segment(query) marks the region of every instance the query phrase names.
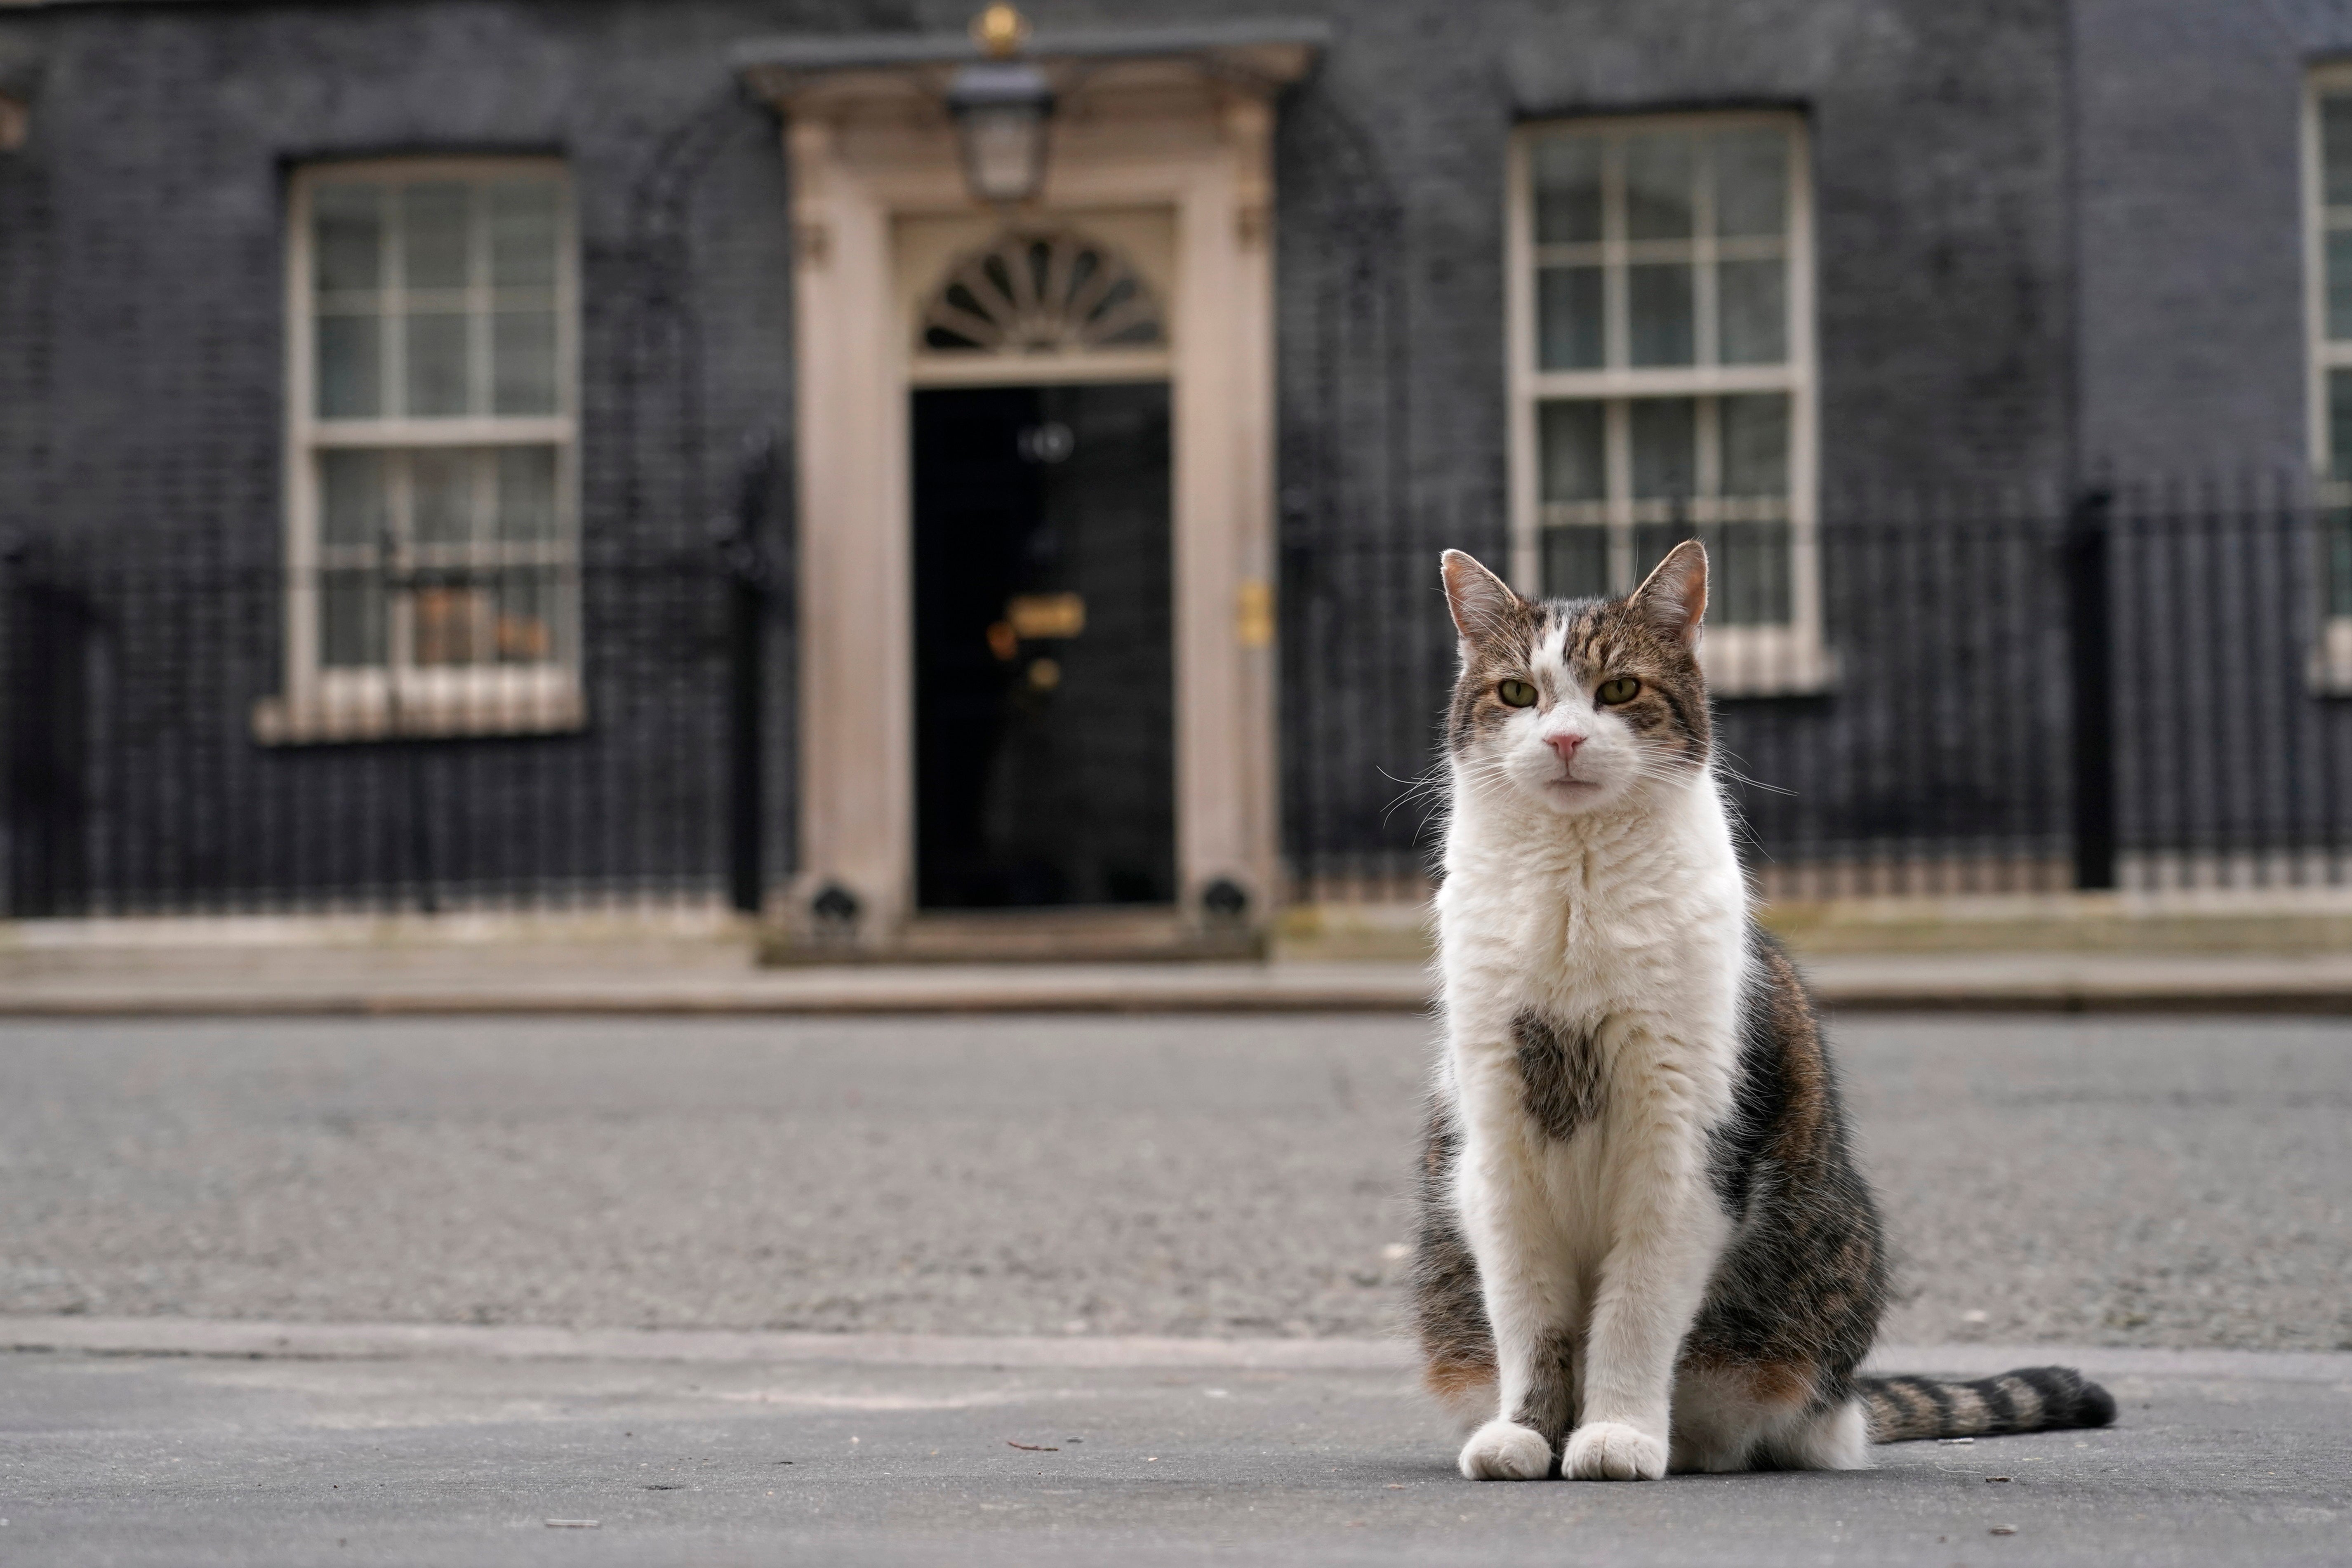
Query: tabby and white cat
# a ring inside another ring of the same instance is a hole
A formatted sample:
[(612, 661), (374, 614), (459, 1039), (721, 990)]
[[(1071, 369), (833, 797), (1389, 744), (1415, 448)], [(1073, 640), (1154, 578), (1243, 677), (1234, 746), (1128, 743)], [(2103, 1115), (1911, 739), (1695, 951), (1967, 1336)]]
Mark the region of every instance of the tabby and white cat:
[(1974, 1383), (1856, 1377), (1887, 1300), (1886, 1268), (1877, 1209), (1850, 1155), (1835, 1076), (1808, 998), (1787, 957), (1754, 922), (1710, 754), (1709, 708), (1696, 650), (1706, 598), (1706, 555), (1692, 541), (1676, 547), (1633, 595), (1605, 602), (1529, 602), (1460, 551), (1443, 557), (1462, 662), (1447, 723), (1452, 787), (1439, 920), (1447, 1042), (1437, 1075), (1421, 1186), (1414, 1309), (1428, 1385), (1472, 1429), (1458, 1463), (1470, 1479), (1658, 1479), (1670, 1469), (1861, 1468), (1870, 1442), (2105, 1425), (2114, 1401), (2071, 1369), (2035, 1367)]

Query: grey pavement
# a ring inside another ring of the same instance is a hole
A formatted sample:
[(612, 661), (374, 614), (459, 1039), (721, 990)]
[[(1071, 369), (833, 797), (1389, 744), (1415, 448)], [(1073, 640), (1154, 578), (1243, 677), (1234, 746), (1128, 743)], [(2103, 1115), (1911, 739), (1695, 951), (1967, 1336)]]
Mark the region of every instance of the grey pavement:
[[(1469, 1484), (1451, 1471), (1452, 1436), (1379, 1344), (1357, 1357), (1304, 1356), (1318, 1342), (1270, 1342), (1218, 1367), (1209, 1341), (1183, 1363), (1118, 1340), (1061, 1341), (1090, 1364), (1057, 1365), (1052, 1342), (1025, 1342), (994, 1365), (962, 1347), (927, 1360), (914, 1343), (836, 1335), (834, 1359), (810, 1359), (799, 1336), (764, 1361), (739, 1339), (732, 1359), (656, 1359), (601, 1336), (594, 1359), (494, 1353), (518, 1330), (488, 1330), (470, 1346), (442, 1344), (376, 1360), (237, 1355), (0, 1354), (0, 1555), (10, 1564), (623, 1563), (1488, 1563), (1526, 1560), (1710, 1564), (2312, 1563), (2352, 1562), (2352, 1354), (2064, 1350), (2118, 1394), (2120, 1422), (2109, 1430), (1880, 1448), (1872, 1472), (1671, 1479), (1660, 1484)], [(1906, 1352), (1914, 1368), (1967, 1373), (2049, 1347)]]
[[(1428, 1026), (1411, 1017), (1258, 1016), (19, 1022), (0, 1026), (0, 1313), (997, 1334), (1378, 1335), (1393, 1325)], [(2351, 1024), (2306, 1020), (1849, 1019), (1836, 1023), (1864, 1162), (1884, 1194), (1905, 1285), (1889, 1339), (2326, 1351), (2352, 1346)]]

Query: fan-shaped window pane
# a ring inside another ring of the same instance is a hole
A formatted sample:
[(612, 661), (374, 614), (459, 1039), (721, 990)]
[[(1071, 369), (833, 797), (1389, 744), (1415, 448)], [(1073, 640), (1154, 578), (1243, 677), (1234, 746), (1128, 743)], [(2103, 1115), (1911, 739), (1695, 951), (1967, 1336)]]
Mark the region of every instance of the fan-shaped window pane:
[(925, 307), (919, 339), (923, 350), (944, 353), (1025, 353), (1154, 349), (1166, 344), (1165, 317), (1150, 286), (1111, 247), (1072, 232), (1007, 232), (957, 262)]

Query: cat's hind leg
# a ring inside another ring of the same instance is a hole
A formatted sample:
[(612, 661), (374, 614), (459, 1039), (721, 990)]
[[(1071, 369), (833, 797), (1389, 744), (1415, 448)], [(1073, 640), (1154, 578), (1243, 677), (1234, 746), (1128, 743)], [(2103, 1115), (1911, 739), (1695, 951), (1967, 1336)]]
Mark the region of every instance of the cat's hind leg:
[(1825, 1409), (1811, 1409), (1796, 1418), (1778, 1425), (1765, 1433), (1761, 1454), (1775, 1468), (1790, 1469), (1848, 1470), (1872, 1468), (1867, 1428), (1861, 1400), (1850, 1397)]
[(1747, 1363), (1691, 1365), (1686, 1362), (1678, 1371), (1673, 1398), (1670, 1468), (1675, 1472), (1728, 1473), (1760, 1468), (1786, 1469), (1839, 1469), (1868, 1468), (1867, 1439), (1857, 1402), (1849, 1398), (1824, 1408), (1819, 1402), (1813, 1367), (1779, 1363)]
[(1769, 1405), (1757, 1397), (1750, 1377), (1738, 1371), (1685, 1366), (1678, 1372), (1672, 1398), (1669, 1469), (1675, 1472), (1727, 1473), (1750, 1469), (1766, 1423), (1774, 1416), (1788, 1415), (1788, 1405)]

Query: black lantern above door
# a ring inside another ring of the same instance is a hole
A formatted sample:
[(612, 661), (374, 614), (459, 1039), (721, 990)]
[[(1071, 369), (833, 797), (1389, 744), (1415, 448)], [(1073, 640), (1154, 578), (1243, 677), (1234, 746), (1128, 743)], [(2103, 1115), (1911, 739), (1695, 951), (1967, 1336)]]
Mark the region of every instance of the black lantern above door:
[(948, 105), (956, 127), (967, 187), (976, 200), (1000, 206), (1018, 205), (1034, 199), (1042, 188), (1045, 171), (1049, 122), (1055, 105), (1049, 82), (1039, 66), (1016, 58), (1029, 33), (1029, 25), (1011, 5), (992, 5), (975, 18), (970, 32), (991, 58), (959, 68), (949, 89)]

